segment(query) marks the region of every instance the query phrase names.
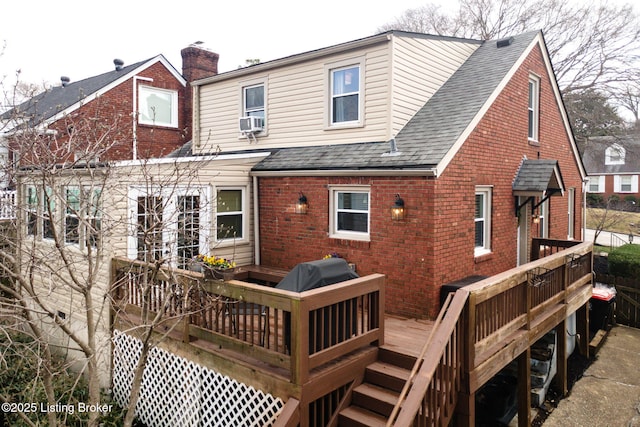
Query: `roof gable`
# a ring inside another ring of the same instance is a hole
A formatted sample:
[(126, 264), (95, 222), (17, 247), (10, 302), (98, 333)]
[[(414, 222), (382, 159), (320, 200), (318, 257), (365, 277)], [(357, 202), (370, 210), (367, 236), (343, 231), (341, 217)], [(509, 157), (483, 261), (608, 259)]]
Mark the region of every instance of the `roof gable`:
[(126, 66), (119, 70), (115, 70), (65, 85), (53, 87), (35, 96), (3, 114), (0, 119), (9, 120), (19, 116), (21, 121), (20, 125), (31, 127), (41, 126), (43, 127), (55, 121), (77, 109), (81, 106), (95, 99), (118, 85), (157, 63), (162, 63), (170, 72), (185, 87), (186, 81), (168, 61), (162, 55), (158, 56)]

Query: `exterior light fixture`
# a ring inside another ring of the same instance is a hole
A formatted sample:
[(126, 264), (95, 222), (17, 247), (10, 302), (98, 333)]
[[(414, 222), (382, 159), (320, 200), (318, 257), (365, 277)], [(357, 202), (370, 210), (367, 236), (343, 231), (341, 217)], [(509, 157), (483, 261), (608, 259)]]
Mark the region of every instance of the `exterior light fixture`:
[(533, 223), (535, 224), (539, 224), (540, 222), (540, 216), (536, 214), (534, 214), (532, 218)]
[(397, 193), (395, 197), (395, 201), (391, 209), (391, 214), (392, 220), (396, 221), (403, 220), (405, 217), (406, 212), (405, 207), (404, 200)]
[(306, 214), (308, 210), (308, 202), (306, 196), (301, 192), (300, 191), (298, 200), (295, 207), (295, 213), (300, 214)]

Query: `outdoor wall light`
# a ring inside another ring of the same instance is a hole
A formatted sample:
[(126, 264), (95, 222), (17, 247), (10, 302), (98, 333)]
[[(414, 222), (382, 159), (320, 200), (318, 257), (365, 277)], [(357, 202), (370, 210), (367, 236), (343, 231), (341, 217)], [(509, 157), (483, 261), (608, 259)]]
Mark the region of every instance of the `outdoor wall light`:
[(540, 216), (536, 214), (534, 214), (532, 218), (533, 223), (535, 224), (539, 224), (540, 222)]
[(395, 197), (395, 202), (391, 208), (391, 212), (392, 220), (396, 221), (403, 220), (405, 217), (406, 211), (404, 201), (397, 193)]
[(300, 214), (306, 214), (308, 210), (308, 202), (306, 196), (301, 192), (300, 191), (298, 200), (295, 207), (295, 213)]

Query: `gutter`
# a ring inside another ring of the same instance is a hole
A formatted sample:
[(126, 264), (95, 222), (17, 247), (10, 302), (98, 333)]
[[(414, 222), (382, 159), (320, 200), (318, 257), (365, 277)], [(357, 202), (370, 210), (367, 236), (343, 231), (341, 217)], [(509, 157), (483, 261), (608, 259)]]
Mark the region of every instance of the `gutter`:
[(285, 170), (263, 171), (254, 171), (250, 172), (250, 176), (257, 177), (312, 177), (316, 176), (320, 177), (329, 176), (413, 176), (437, 177), (437, 168), (430, 168), (428, 169), (345, 169), (323, 170)]
[(378, 35), (364, 38), (353, 41), (311, 51), (282, 58), (251, 66), (246, 67), (191, 82), (192, 86), (199, 86), (256, 73), (261, 72), (302, 62), (337, 54), (352, 50), (359, 49), (390, 41), (392, 37), (392, 33), (383, 33)]

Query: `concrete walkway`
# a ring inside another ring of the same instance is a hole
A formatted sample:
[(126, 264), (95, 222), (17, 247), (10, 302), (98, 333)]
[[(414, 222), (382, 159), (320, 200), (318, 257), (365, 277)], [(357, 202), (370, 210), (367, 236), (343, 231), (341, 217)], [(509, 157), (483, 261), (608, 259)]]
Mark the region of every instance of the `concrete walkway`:
[(544, 427), (640, 427), (640, 330), (623, 326), (615, 326), (609, 333), (604, 344), (596, 355), (596, 359), (585, 372), (584, 376), (575, 383), (569, 395), (560, 401), (557, 408), (550, 414), (544, 423)]
[[(606, 231), (602, 231), (598, 237), (597, 244), (604, 246), (612, 246), (616, 247), (624, 244), (629, 243), (629, 235), (621, 233), (614, 233)], [(590, 229), (586, 229), (585, 234), (584, 241), (594, 242), (595, 230)], [(640, 236), (635, 235), (631, 243), (636, 244), (640, 244)]]

